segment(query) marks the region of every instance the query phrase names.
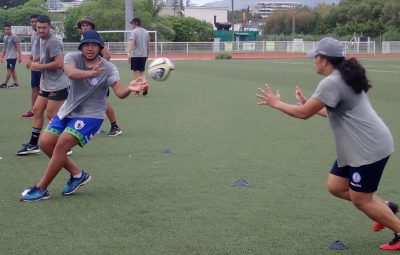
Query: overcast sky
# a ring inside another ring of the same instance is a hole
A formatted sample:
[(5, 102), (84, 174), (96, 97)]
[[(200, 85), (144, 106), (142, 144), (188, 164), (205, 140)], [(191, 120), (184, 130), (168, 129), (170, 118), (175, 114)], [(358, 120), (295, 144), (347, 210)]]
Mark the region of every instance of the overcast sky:
[(191, 3), (194, 4), (202, 5), (206, 3), (211, 2), (218, 1), (216, 0), (191, 0)]

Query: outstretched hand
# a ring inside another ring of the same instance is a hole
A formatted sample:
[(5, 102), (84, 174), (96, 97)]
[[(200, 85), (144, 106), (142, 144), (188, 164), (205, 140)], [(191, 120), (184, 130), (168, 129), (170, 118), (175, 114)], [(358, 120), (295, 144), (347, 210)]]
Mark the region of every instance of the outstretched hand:
[(147, 81), (140, 77), (134, 80), (129, 83), (128, 88), (129, 90), (135, 92), (136, 97), (137, 96), (140, 96), (140, 92), (147, 88), (148, 86), (148, 85)]
[(258, 89), (261, 94), (256, 94), (256, 98), (257, 97), (263, 100), (257, 103), (259, 105), (264, 105), (269, 106), (275, 108), (277, 105), (281, 100), (281, 98), (280, 91), (278, 90), (274, 93), (268, 84), (265, 84), (266, 89), (264, 90), (261, 88)]
[(303, 105), (307, 102), (307, 98), (304, 95), (301, 89), (298, 85), (296, 85), (295, 94), (295, 96), (298, 101), (298, 105)]

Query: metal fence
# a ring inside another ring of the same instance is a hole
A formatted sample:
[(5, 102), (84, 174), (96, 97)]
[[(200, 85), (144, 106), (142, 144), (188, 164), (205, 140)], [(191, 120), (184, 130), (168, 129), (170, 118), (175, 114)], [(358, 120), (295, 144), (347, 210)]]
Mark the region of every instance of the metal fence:
[(392, 41), (388, 42), (383, 42), (382, 45), (382, 53), (385, 54), (400, 54), (400, 42), (396, 41)]
[[(193, 54), (198, 53), (203, 54), (218, 53), (275, 53), (305, 53), (316, 48), (317, 42), (305, 41), (255, 41), (253, 42), (221, 42), (217, 43), (211, 42), (162, 42), (152, 43), (151, 46), (150, 53), (155, 55), (162, 54)], [(400, 54), (400, 42), (383, 42), (378, 51), (375, 42), (362, 42), (358, 43), (350, 42), (342, 42), (344, 46), (346, 54)], [(111, 42), (106, 43), (112, 54), (126, 54), (128, 47), (128, 43), (120, 42)], [(77, 51), (78, 43), (63, 43), (65, 52), (72, 52)], [(21, 43), (21, 49), (24, 54), (30, 54), (30, 43)], [(0, 44), (0, 51), (4, 45)]]

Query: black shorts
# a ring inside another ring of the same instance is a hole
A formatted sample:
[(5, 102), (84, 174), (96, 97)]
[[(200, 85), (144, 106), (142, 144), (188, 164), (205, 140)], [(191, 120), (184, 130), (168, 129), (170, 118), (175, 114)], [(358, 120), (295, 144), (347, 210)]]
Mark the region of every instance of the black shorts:
[(7, 69), (11, 70), (15, 69), (17, 59), (8, 59), (6, 60), (7, 64)]
[(350, 189), (358, 192), (371, 193), (376, 191), (379, 185), (380, 180), (384, 169), (387, 162), (390, 156), (370, 164), (357, 167), (353, 167), (349, 166), (339, 167), (336, 159), (333, 165), (330, 173), (337, 176), (349, 179), (349, 187)]
[(34, 88), (39, 87), (40, 85), (41, 71), (31, 71), (31, 87)]
[(147, 62), (147, 57), (131, 57), (131, 70), (136, 71), (144, 72), (143, 71), (145, 70), (146, 60)]
[(68, 88), (67, 88), (60, 90), (56, 91), (48, 92), (40, 90), (39, 92), (39, 96), (45, 97), (49, 99), (50, 100), (57, 101), (61, 101), (67, 99), (68, 95)]

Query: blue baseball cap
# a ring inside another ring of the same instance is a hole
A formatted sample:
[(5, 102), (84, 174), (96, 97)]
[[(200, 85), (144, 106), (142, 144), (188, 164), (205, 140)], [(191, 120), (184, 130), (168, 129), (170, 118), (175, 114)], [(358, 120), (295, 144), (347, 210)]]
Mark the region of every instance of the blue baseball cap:
[(99, 45), (101, 51), (104, 47), (104, 43), (99, 34), (94, 30), (87, 30), (89, 31), (85, 31), (82, 35), (82, 38), (78, 48), (80, 51), (82, 48), (83, 44), (88, 43), (95, 43)]
[(317, 55), (321, 55), (331, 57), (344, 57), (345, 53), (343, 45), (337, 39), (330, 37), (324, 37), (318, 44), (315, 50), (308, 52), (307, 55), (308, 57), (313, 58), (317, 56)]

